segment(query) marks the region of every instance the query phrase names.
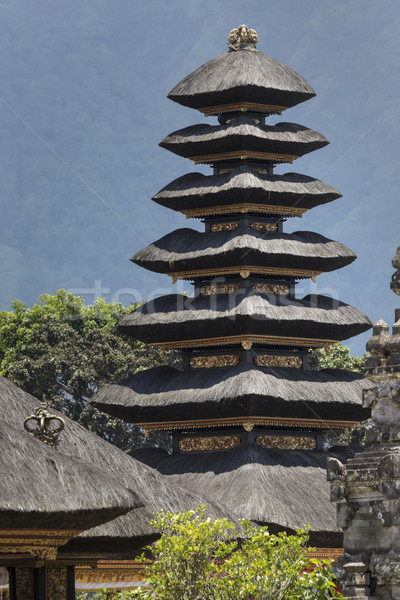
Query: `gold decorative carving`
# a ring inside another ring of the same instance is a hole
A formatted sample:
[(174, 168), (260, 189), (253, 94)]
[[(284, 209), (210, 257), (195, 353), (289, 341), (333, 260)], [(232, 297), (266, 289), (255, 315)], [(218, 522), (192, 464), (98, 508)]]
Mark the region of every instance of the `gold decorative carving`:
[(273, 223), (251, 222), (250, 227), (258, 231), (268, 232), (272, 232), (277, 231), (277, 225), (278, 224), (274, 223)]
[(246, 341), (242, 341), (242, 345), (243, 349), (248, 351), (249, 350), (251, 349), (253, 342), (248, 340), (244, 340)]
[(0, 539), (0, 553), (25, 554), (44, 560), (56, 560), (57, 554), (57, 547), (49, 547), (29, 545), (18, 544), (18, 540), (16, 540), (17, 545), (4, 545)]
[(24, 554), (29, 554), (37, 558), (49, 560), (55, 560), (57, 553), (57, 547), (64, 545), (73, 537), (80, 534), (82, 530), (51, 530), (11, 529), (0, 529), (0, 552), (6, 552)]
[(301, 368), (303, 363), (302, 358), (297, 356), (259, 354), (254, 357), (254, 364), (258, 366), (265, 367), (280, 367), (297, 368)]
[(217, 355), (213, 356), (197, 356), (190, 359), (190, 365), (192, 369), (206, 368), (223, 367), (231, 367), (239, 364), (240, 360), (239, 356), (235, 355)]
[(200, 292), (202, 296), (207, 296), (221, 294), (229, 294), (234, 292), (238, 290), (239, 286), (235, 284), (223, 284), (219, 285), (209, 286), (202, 287)]
[(28, 568), (16, 567), (15, 571), (16, 589), (16, 596), (17, 600), (34, 600), (35, 595), (34, 586), (34, 573), (33, 568)]
[(144, 571), (145, 565), (141, 563), (140, 564), (133, 560), (102, 560), (97, 563), (96, 568), (87, 568), (87, 566), (79, 567), (75, 567), (75, 580), (84, 583), (102, 583), (106, 587), (114, 587), (111, 585), (120, 582), (132, 582), (133, 585), (138, 582), (144, 582)]
[(231, 449), (239, 445), (241, 441), (239, 436), (208, 436), (210, 437), (198, 438), (184, 438), (179, 441), (179, 450), (183, 452), (213, 451), (216, 450), (226, 450)]
[(308, 550), (306, 554), (308, 558), (327, 559), (331, 559), (336, 563), (339, 557), (342, 556), (344, 551), (343, 548), (318, 548), (314, 550)]
[(298, 155), (294, 155), (254, 151), (244, 150), (240, 150), (234, 151), (206, 155), (202, 155), (187, 157), (196, 164), (207, 164), (227, 160), (232, 160), (237, 159), (241, 160), (248, 159), (253, 159), (268, 160), (273, 162), (286, 163), (291, 163), (299, 157)]
[(261, 104), (249, 102), (238, 102), (229, 104), (205, 107), (198, 109), (201, 112), (206, 116), (217, 115), (221, 113), (236, 112), (254, 112), (259, 113), (280, 114), (288, 108), (277, 105)]
[(256, 437), (255, 442), (265, 448), (274, 449), (301, 450), (312, 450), (316, 448), (316, 442), (314, 438), (305, 436), (295, 436), (261, 435)]
[(240, 417), (213, 419), (191, 420), (184, 421), (160, 422), (146, 422), (134, 423), (138, 426), (144, 428), (146, 432), (155, 431), (189, 430), (202, 428), (217, 427), (243, 426), (248, 423), (261, 426), (280, 427), (284, 428), (293, 427), (300, 429), (330, 429), (345, 430), (359, 422), (357, 421), (329, 420), (315, 419), (261, 417), (254, 416), (250, 417)]
[(317, 271), (313, 271), (301, 269), (294, 269), (279, 267), (269, 267), (242, 265), (241, 266), (223, 267), (217, 267), (210, 269), (205, 269), (168, 273), (166, 273), (172, 277), (174, 283), (179, 279), (194, 279), (200, 277), (215, 276), (233, 274), (240, 274), (243, 278), (247, 278), (251, 273), (258, 274), (290, 276), (298, 278), (314, 278), (323, 272)]
[(288, 286), (271, 284), (254, 284), (251, 288), (260, 293), (267, 293), (267, 294), (271, 293), (279, 295), (284, 295), (288, 294), (290, 290)]
[(67, 567), (52, 567), (46, 567), (46, 597), (52, 600), (67, 600)]
[[(186, 215), (186, 218), (199, 218), (204, 216), (225, 214), (240, 213), (242, 214), (250, 212), (261, 213), (265, 213), (286, 216), (301, 217), (309, 209), (295, 207), (279, 206), (248, 203), (244, 204), (234, 204), (191, 209), (185, 209), (178, 212)], [(220, 171), (222, 172), (230, 172), (230, 170)]]
[(246, 430), (244, 431), (250, 432), (252, 431), (254, 427), (254, 423), (252, 422), (247, 421), (243, 423), (243, 428)]
[(337, 343), (337, 340), (318, 339), (310, 338), (296, 338), (280, 336), (274, 336), (251, 334), (253, 335), (241, 335), (200, 339), (175, 341), (155, 342), (149, 345), (157, 346), (161, 349), (190, 348), (237, 344), (242, 344), (246, 343), (296, 346), (305, 347), (328, 347), (332, 344)]
[(39, 439), (51, 447), (55, 447), (57, 443), (58, 437), (65, 426), (65, 421), (61, 418), (50, 413), (48, 409), (49, 407), (44, 400), (40, 406), (35, 408), (35, 413), (29, 416), (24, 420), (23, 425), (26, 431), (35, 437)]
[(221, 223), (213, 224), (211, 227), (211, 231), (214, 232), (228, 231), (232, 231), (238, 228), (239, 224), (235, 222), (230, 222), (232, 223)]

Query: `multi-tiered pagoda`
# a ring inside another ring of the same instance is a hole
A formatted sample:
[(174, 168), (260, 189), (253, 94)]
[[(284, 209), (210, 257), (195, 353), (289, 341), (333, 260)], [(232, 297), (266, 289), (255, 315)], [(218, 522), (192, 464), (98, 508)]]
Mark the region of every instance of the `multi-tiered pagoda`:
[(172, 100), (218, 119), (218, 125), (196, 124), (168, 135), (160, 146), (213, 169), (213, 174), (190, 173), (170, 183), (152, 198), (159, 204), (205, 222), (204, 234), (189, 228), (177, 229), (136, 254), (131, 260), (144, 268), (194, 283), (194, 297), (171, 294), (149, 302), (123, 319), (118, 329), (130, 336), (164, 349), (180, 349), (184, 370), (164, 366), (142, 372), (118, 384), (107, 386), (97, 396), (95, 405), (110, 414), (152, 430), (172, 432), (173, 454), (156, 448), (137, 451), (134, 455), (180, 484), (227, 505), (234, 515), (269, 524), (272, 529), (292, 530), (310, 523), (313, 543), (324, 546), (341, 546), (341, 537), (337, 529), (325, 473), (326, 455), (346, 460), (346, 451), (323, 452), (325, 431), (345, 428), (369, 415), (361, 404), (361, 390), (366, 386), (361, 375), (337, 369), (308, 370), (308, 349), (327, 346), (366, 331), (372, 324), (359, 310), (335, 299), (315, 294), (298, 299), (295, 292), (295, 282), (346, 266), (357, 257), (349, 248), (312, 231), (283, 232), (287, 217), (301, 217), (307, 210), (341, 197), (335, 189), (314, 178), (296, 173), (274, 174), (275, 165), (290, 162), (329, 143), (320, 133), (294, 123), (265, 124), (265, 119), (316, 95), (308, 83), (291, 69), (256, 50), (257, 33), (243, 25), (229, 35), (229, 51), (213, 59), (183, 79), (168, 95)]

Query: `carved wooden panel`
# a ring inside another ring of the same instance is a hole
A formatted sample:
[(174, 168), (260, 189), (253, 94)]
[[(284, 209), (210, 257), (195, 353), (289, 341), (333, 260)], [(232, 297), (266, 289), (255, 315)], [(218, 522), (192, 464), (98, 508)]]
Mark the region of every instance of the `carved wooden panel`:
[(316, 442), (314, 438), (306, 436), (288, 436), (266, 435), (261, 435), (256, 437), (256, 443), (265, 448), (272, 449), (302, 450), (312, 450), (316, 448)]
[(275, 223), (254, 222), (253, 222), (250, 225), (250, 227), (258, 231), (269, 232), (277, 231), (277, 224)]
[(254, 364), (258, 366), (275, 367), (297, 368), (301, 368), (303, 363), (301, 356), (283, 356), (267, 355), (261, 354), (254, 357)]
[(219, 294), (229, 294), (234, 292), (238, 290), (239, 286), (235, 284), (221, 284), (223, 285), (218, 285), (206, 286), (201, 288), (201, 295), (206, 296), (214, 295)]
[(68, 600), (67, 595), (67, 567), (46, 567), (46, 594), (48, 599), (55, 600)]
[(215, 356), (199, 356), (193, 357), (190, 361), (190, 365), (192, 369), (206, 368), (225, 367), (229, 367), (237, 365), (240, 361), (239, 356), (235, 355), (217, 355)]
[(282, 285), (266, 284), (254, 284), (251, 288), (260, 293), (271, 293), (279, 295), (279, 294), (283, 294), (285, 295), (289, 293), (289, 287), (287, 286)]
[(31, 568), (24, 568), (16, 567), (15, 572), (16, 596), (16, 600), (34, 600), (34, 570)]
[(201, 451), (224, 450), (231, 449), (239, 445), (241, 441), (239, 436), (211, 436), (202, 438), (203, 437), (184, 438), (179, 441), (179, 450), (182, 452), (196, 452)]
[(213, 224), (211, 227), (211, 231), (214, 232), (228, 231), (232, 231), (239, 227), (237, 222), (232, 222), (230, 223), (225, 223)]

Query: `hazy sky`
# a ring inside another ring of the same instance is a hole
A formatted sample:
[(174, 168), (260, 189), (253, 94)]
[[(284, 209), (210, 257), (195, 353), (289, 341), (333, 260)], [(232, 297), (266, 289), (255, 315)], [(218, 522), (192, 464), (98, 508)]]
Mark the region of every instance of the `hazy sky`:
[[(242, 23), (258, 30), (258, 49), (295, 69), (309, 81), (318, 97), (269, 120), (297, 122), (322, 132), (331, 145), (276, 171), (294, 171), (314, 176), (339, 189), (344, 197), (329, 205), (323, 206), (287, 223), (286, 230), (312, 230), (350, 246), (360, 258), (351, 266), (320, 277), (310, 289), (333, 295), (362, 309), (374, 321), (381, 317), (392, 325), (394, 307), (400, 304), (389, 288), (391, 260), (400, 241), (399, 226), (398, 140), (400, 127), (399, 73), (400, 69), (400, 0), (246, 0), (181, 0), (140, 2), (136, 0), (14, 0), (0, 5), (2, 70), (0, 74), (0, 166), (1, 172), (0, 273), (1, 277), (0, 308), (7, 309), (15, 296), (31, 305), (42, 291), (53, 293), (61, 287), (81, 292), (92, 303), (96, 288), (103, 288), (106, 298), (127, 301), (173, 290), (169, 278), (144, 271), (128, 262), (131, 254), (177, 227), (201, 228), (201, 224), (155, 205), (149, 198), (172, 179), (200, 168), (156, 146), (168, 132), (205, 120), (199, 112), (176, 105), (164, 96), (186, 74), (225, 50), (228, 31)], [(361, 354), (369, 333), (350, 342), (353, 352)], [(310, 284), (300, 284), (306, 294)]]

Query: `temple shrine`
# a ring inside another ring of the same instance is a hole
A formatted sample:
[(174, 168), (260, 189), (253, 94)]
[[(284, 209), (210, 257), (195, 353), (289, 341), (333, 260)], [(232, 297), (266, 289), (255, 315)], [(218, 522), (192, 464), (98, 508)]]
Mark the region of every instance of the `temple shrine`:
[(201, 123), (173, 132), (162, 140), (161, 147), (213, 170), (208, 176), (194, 171), (171, 182), (153, 197), (154, 202), (204, 223), (204, 233), (187, 227), (171, 232), (137, 253), (131, 261), (151, 271), (193, 283), (193, 296), (170, 294), (143, 305), (121, 321), (119, 331), (164, 350), (179, 349), (183, 370), (165, 366), (143, 371), (119, 383), (106, 386), (95, 396), (94, 405), (111, 415), (139, 425), (147, 431), (160, 430), (172, 434), (173, 453), (157, 448), (140, 449), (131, 454), (167, 477), (171, 481), (227, 507), (231, 515), (268, 525), (273, 532), (311, 525), (311, 544), (340, 553), (342, 534), (336, 523), (334, 506), (329, 502), (329, 485), (326, 480), (326, 458), (331, 457), (345, 463), (351, 452), (342, 446), (326, 451), (325, 436), (331, 430), (345, 430), (371, 414), (362, 404), (361, 395), (368, 382), (359, 374), (337, 369), (309, 370), (308, 349), (328, 346), (366, 331), (372, 325), (366, 315), (341, 301), (317, 294), (297, 297), (296, 282), (347, 266), (357, 257), (347, 246), (310, 231), (283, 232), (286, 219), (303, 217), (308, 210), (340, 198), (340, 192), (313, 177), (292, 172), (277, 174), (273, 169), (329, 144), (323, 135), (304, 126), (287, 122), (267, 125), (265, 120), (315, 96), (313, 89), (299, 74), (256, 49), (257, 33), (243, 25), (229, 33), (228, 51), (204, 64), (177, 84), (167, 96), (173, 101), (218, 119), (216, 124)]

